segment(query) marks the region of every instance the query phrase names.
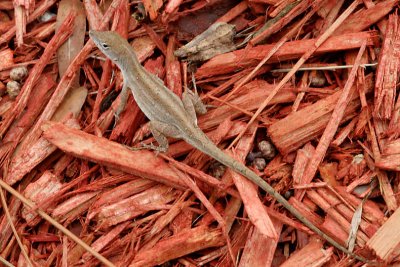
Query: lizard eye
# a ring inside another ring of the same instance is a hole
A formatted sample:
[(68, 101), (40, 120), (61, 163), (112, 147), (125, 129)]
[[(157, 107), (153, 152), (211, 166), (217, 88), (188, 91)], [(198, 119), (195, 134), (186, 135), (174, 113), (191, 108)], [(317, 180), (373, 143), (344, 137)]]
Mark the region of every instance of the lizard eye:
[(103, 43), (101, 44), (104, 49), (108, 49), (109, 47), (107, 43)]

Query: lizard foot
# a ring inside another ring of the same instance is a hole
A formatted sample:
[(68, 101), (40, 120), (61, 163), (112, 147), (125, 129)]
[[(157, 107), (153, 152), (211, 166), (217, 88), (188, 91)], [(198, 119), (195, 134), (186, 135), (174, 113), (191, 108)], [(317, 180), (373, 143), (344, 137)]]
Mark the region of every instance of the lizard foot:
[(161, 146), (157, 146), (153, 145), (153, 143), (148, 144), (142, 143), (141, 142), (141, 147), (145, 149), (148, 149), (156, 151), (157, 153), (162, 152), (166, 152), (167, 150), (166, 148)]
[(161, 152), (166, 152), (167, 150), (167, 149), (161, 146), (157, 146), (152, 144), (154, 143), (146, 144), (142, 142), (141, 142), (139, 146), (135, 147), (125, 146), (129, 149), (133, 151), (137, 151), (147, 149), (156, 151), (157, 154)]

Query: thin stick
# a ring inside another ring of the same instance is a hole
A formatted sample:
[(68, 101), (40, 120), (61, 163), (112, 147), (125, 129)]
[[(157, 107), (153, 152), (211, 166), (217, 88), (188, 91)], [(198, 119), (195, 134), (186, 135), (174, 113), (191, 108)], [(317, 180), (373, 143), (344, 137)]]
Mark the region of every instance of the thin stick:
[(23, 255), (25, 258), (27, 262), (30, 267), (33, 267), (33, 265), (25, 249), (17, 232), (13, 222), (12, 221), (11, 215), (10, 215), (7, 203), (4, 195), (3, 190), (0, 189), (0, 197), (2, 205), (8, 221), (15, 237)]
[[(354, 65), (334, 65), (330, 66), (324, 66), (306, 67), (302, 67), (297, 70), (298, 71), (303, 71), (322, 70), (330, 70), (334, 71), (338, 69), (349, 69), (354, 67)], [(289, 72), (293, 69), (286, 68), (283, 68), (281, 69), (274, 69), (270, 71), (273, 73)], [(358, 67), (363, 67), (363, 68), (376, 66), (379, 64), (377, 63), (369, 63), (365, 64), (362, 64)]]
[(0, 255), (0, 262), (6, 266), (9, 267), (15, 267), (15, 266), (6, 260), (2, 257)]
[[(91, 247), (85, 243), (78, 237), (71, 232), (66, 228), (55, 220), (45, 212), (39, 209), (34, 210), (43, 218), (71, 239), (79, 245), (83, 247), (86, 251), (90, 253), (102, 263), (109, 267), (115, 267), (115, 265), (96, 251)], [(20, 200), (27, 206), (32, 209), (36, 209), (36, 205), (30, 200), (26, 198), (13, 188), (6, 183), (0, 178), (0, 186), (14, 196)]]

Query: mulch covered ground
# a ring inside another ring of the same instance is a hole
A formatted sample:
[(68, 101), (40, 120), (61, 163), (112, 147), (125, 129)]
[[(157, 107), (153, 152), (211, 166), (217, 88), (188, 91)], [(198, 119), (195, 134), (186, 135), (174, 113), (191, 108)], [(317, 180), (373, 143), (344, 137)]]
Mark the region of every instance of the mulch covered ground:
[[(400, 100), (397, 89), (400, 58), (400, 22), (397, 9), (400, 1), (344, 0), (185, 0), (101, 0), (0, 0), (0, 188), (0, 261), (3, 266), (363, 266), (371, 264), (396, 266), (400, 261), (400, 197)], [(248, 166), (286, 198), (297, 211), (347, 250), (343, 252), (309, 229), (272, 197), (244, 178), (180, 140), (171, 139), (167, 153), (129, 149), (156, 142), (149, 132), (147, 120), (131, 96), (123, 113), (117, 119), (114, 115), (119, 104), (123, 78), (119, 69), (98, 50), (87, 34), (90, 29), (115, 31), (128, 40), (146, 70), (162, 79), (168, 88), (179, 96), (186, 90), (196, 90), (208, 107), (208, 112), (198, 117), (198, 125), (220, 148)]]

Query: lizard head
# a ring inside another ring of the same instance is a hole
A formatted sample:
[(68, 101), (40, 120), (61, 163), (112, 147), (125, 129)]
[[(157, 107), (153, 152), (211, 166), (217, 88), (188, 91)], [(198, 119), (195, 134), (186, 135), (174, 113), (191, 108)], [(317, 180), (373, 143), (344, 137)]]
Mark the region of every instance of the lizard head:
[(98, 48), (103, 53), (114, 62), (117, 64), (122, 62), (118, 62), (122, 57), (120, 56), (126, 54), (126, 51), (124, 51), (124, 43), (128, 42), (117, 33), (112, 31), (96, 31), (92, 30), (88, 33), (90, 37)]

